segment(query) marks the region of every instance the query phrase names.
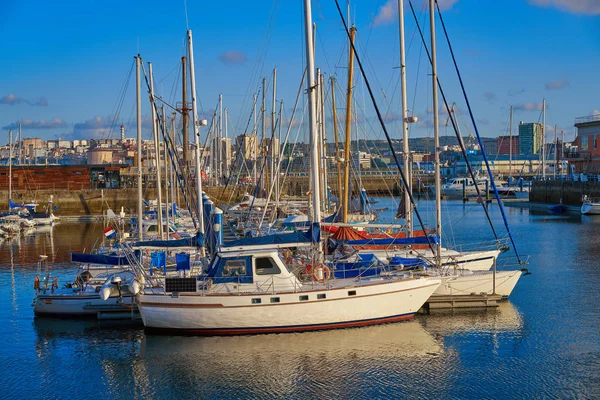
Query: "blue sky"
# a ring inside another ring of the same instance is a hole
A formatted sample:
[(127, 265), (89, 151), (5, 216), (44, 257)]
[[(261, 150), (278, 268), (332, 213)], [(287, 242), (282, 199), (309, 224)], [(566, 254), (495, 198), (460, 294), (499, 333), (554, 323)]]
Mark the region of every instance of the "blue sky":
[[(302, 1), (182, 1), (168, 4), (153, 0), (69, 2), (21, 1), (0, 1), (1, 31), (4, 40), (0, 42), (0, 130), (6, 138), (7, 129), (22, 120), (24, 137), (62, 138), (118, 137), (118, 124), (126, 124), (130, 138), (134, 136), (135, 101), (132, 70), (133, 56), (139, 52), (145, 62), (153, 62), (157, 92), (174, 105), (180, 95), (180, 62), (187, 28), (193, 29), (198, 97), (202, 114), (209, 116), (216, 107), (219, 93), (224, 95), (224, 105), (229, 111), (229, 135), (242, 134), (250, 116), (252, 95), (260, 89), (262, 76), (269, 78), (273, 68), (277, 68), (277, 100), (283, 100), (285, 118), (289, 120), (304, 67)], [(514, 106), (514, 132), (519, 121), (541, 122), (541, 102), (545, 98), (548, 105), (546, 117), (549, 139), (556, 124), (569, 141), (574, 138), (574, 118), (600, 112), (598, 68), (600, 64), (600, 0), (505, 0), (498, 2), (475, 0), (439, 0), (481, 135), (490, 137), (508, 134), (509, 105)], [(400, 107), (397, 0), (363, 0), (350, 2), (351, 18), (357, 29), (357, 49), (393, 137), (400, 136)], [(328, 77), (334, 75), (338, 81), (335, 101), (343, 108), (346, 76), (347, 41), (333, 0), (313, 0), (313, 17), (318, 29), (316, 63)], [(410, 11), (406, 8), (407, 65), (409, 110), (420, 118), (411, 129), (411, 137), (431, 136), (431, 78)], [(438, 66), (440, 79), (450, 102), (455, 102), (467, 121), (466, 111), (438, 19)], [(356, 103), (360, 137), (383, 138), (356, 67)], [(420, 21), (428, 21), (424, 0), (413, 0)], [(446, 118), (441, 116), (441, 134), (451, 134), (443, 125)], [(150, 112), (144, 91), (144, 116)], [(473, 131), (473, 127), (465, 123), (462, 134)], [(267, 110), (271, 110), (271, 91), (269, 87)], [(143, 135), (150, 137), (146, 123)]]

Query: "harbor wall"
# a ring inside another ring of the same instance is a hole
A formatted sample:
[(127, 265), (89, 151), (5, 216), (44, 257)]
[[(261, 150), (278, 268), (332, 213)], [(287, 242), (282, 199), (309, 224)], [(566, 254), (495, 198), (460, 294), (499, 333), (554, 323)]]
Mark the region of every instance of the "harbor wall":
[(589, 197), (600, 198), (600, 182), (594, 181), (570, 181), (552, 180), (550, 181), (534, 181), (530, 191), (530, 202), (535, 202), (553, 204), (559, 204), (562, 198), (562, 203), (566, 205), (580, 206), (582, 203), (581, 199), (584, 194)]
[[(13, 190), (12, 199), (14, 203), (38, 203), (37, 211), (45, 210), (49, 197), (53, 195), (53, 206), (59, 207), (55, 212), (55, 216), (71, 216), (102, 215), (108, 208), (112, 209), (115, 213), (119, 213), (122, 207), (127, 215), (137, 214), (137, 188), (126, 188), (124, 189), (107, 189), (61, 190), (40, 190), (33, 192), (29, 191)], [(234, 202), (239, 200), (243, 194), (230, 188), (214, 187), (209, 187), (204, 190), (218, 207), (226, 202)], [(0, 190), (0, 210), (8, 208), (8, 190)], [(156, 188), (149, 188), (144, 191), (144, 199), (156, 199)], [(185, 203), (183, 198), (180, 194), (178, 206), (184, 207)], [(167, 198), (163, 192), (163, 199)]]

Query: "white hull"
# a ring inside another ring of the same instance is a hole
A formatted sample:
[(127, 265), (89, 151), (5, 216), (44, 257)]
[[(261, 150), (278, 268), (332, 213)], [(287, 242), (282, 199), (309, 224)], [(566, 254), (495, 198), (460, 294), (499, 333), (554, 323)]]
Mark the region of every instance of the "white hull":
[[(139, 309), (145, 326), (153, 329), (185, 331), (191, 333), (214, 335), (284, 332), (292, 332), (352, 327), (398, 321), (411, 318), (438, 287), (440, 280), (435, 278), (408, 279), (391, 281), (376, 277), (361, 286), (339, 287), (339, 288), (269, 294), (262, 293), (202, 295), (194, 294), (181, 294), (177, 297), (167, 296), (160, 294), (139, 294), (137, 300)], [(308, 300), (301, 300), (304, 296), (308, 296)]]
[(91, 294), (84, 294), (80, 295), (72, 294), (44, 294), (38, 295), (34, 301), (34, 313), (37, 315), (83, 315), (95, 316), (100, 311), (117, 311), (121, 309), (124, 311), (130, 310), (133, 300), (131, 295), (123, 295), (121, 302), (118, 297), (111, 297), (105, 301), (101, 299), (99, 294), (95, 293)]
[[(500, 250), (473, 251), (467, 252), (459, 252), (447, 249), (442, 249), (441, 255), (442, 266), (446, 268), (455, 266), (461, 269), (467, 269), (473, 271), (486, 271), (491, 269), (495, 260), (500, 253)], [(365, 250), (360, 253), (370, 253), (374, 254), (381, 260), (385, 262), (395, 256), (406, 258), (422, 257), (428, 259), (433, 262), (434, 257), (430, 250)]]
[(492, 271), (478, 271), (471, 274), (459, 274), (455, 276), (442, 277), (442, 282), (437, 290), (434, 292), (433, 297), (438, 296), (449, 296), (479, 294), (483, 293), (490, 294), (494, 293), (505, 297), (509, 297), (522, 274), (521, 270), (515, 270), (511, 271), (496, 271), (495, 286), (494, 292), (494, 279)]
[(600, 203), (599, 203), (586, 202), (582, 204), (581, 209), (581, 213), (587, 215), (600, 215)]

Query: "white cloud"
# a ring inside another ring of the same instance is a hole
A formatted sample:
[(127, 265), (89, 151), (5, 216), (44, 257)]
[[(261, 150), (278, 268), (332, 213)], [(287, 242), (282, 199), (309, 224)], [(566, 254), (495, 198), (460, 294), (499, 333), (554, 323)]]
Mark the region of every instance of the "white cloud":
[(546, 89), (560, 89), (569, 86), (569, 82), (563, 78), (562, 78), (558, 80), (558, 81), (546, 83), (545, 86)]
[(516, 111), (541, 111), (543, 107), (543, 103), (526, 103), (522, 104), (514, 105), (513, 109)]
[(46, 98), (42, 97), (38, 99), (32, 100), (25, 99), (11, 93), (1, 98), (0, 99), (0, 104), (12, 105), (24, 103), (33, 106), (41, 106), (45, 107), (48, 106), (48, 102)]
[[(376, 15), (373, 20), (373, 26), (378, 26), (387, 25), (396, 22), (398, 18), (398, 13), (397, 0), (388, 0), (384, 5), (380, 7)], [(439, 9), (443, 11), (451, 9), (459, 0), (438, 0)], [(408, 2), (405, 2), (405, 7), (407, 7)]]
[(19, 129), (19, 122), (21, 123), (21, 127), (26, 130), (31, 129), (53, 129), (64, 128), (68, 125), (65, 121), (58, 117), (56, 117), (51, 120), (43, 120), (35, 121), (31, 119), (24, 119), (3, 127), (1, 128), (5, 130), (14, 129)]
[(389, 0), (382, 6), (381, 6), (377, 14), (373, 20), (373, 26), (378, 26), (385, 25), (389, 24), (393, 22), (397, 19), (398, 12), (397, 5), (397, 0)]
[(600, 1), (596, 0), (526, 0), (533, 5), (543, 7), (554, 7), (560, 10), (575, 14), (590, 15), (600, 15)]
[(237, 51), (229, 51), (225, 53), (224, 53), (219, 56), (220, 61), (226, 64), (242, 64), (246, 62), (247, 58), (245, 54), (241, 52)]

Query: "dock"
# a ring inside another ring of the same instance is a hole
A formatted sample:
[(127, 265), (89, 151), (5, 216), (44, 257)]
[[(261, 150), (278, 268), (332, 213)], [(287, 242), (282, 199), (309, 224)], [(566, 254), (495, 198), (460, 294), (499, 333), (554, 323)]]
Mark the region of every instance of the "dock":
[(481, 308), (498, 307), (498, 303), (503, 300), (502, 296), (495, 294), (488, 294), (483, 293), (479, 294), (460, 295), (444, 296), (439, 296), (435, 295), (429, 298), (427, 302), (423, 306), (419, 312), (426, 313), (438, 309), (454, 309), (477, 308)]

